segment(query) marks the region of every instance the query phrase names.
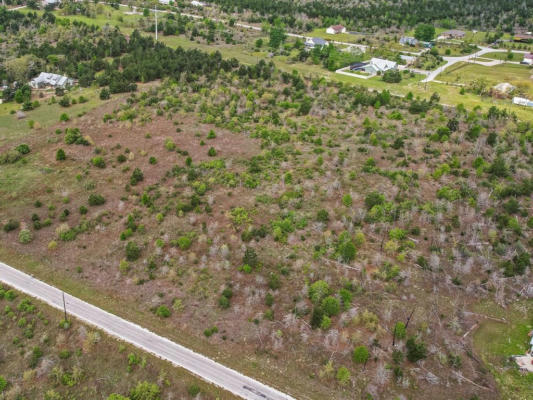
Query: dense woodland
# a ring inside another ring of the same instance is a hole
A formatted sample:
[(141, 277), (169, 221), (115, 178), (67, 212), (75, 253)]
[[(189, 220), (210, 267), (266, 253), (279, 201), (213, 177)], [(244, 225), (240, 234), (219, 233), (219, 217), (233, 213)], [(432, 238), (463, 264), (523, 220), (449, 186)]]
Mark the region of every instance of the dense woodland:
[(516, 27), (531, 27), (529, 20), (533, 14), (533, 0), (527, 0), (518, 2), (511, 0), (461, 0), (457, 1), (439, 0), (433, 0), (421, 2), (417, 0), (402, 0), (390, 2), (379, 0), (364, 2), (353, 0), (298, 1), (280, 0), (213, 0), (213, 2), (221, 6), (223, 10), (241, 12), (248, 9), (272, 18), (281, 17), (290, 25), (294, 27), (295, 19), (300, 13), (312, 18), (320, 19), (324, 25), (332, 24), (336, 22), (344, 22), (348, 28), (353, 30), (364, 29), (388, 29), (392, 27), (412, 27), (419, 23), (436, 23), (440, 21), (443, 26), (450, 27), (455, 24), (474, 29), (501, 28), (506, 31), (511, 31)]

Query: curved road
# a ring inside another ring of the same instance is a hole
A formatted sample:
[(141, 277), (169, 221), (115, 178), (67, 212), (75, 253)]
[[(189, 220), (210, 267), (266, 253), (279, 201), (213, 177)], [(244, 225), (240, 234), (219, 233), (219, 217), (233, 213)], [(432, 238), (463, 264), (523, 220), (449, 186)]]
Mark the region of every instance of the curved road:
[[(459, 62), (467, 62), (478, 63), (484, 65), (490, 66), (494, 65), (499, 64), (504, 61), (497, 60), (491, 63), (476, 62), (475, 59), (481, 57), (485, 54), (492, 52), (507, 52), (507, 49), (497, 49), (486, 47), (479, 46), (480, 50), (472, 54), (463, 56), (455, 57), (442, 57), (447, 62), (444, 65), (429, 73), (426, 78), (421, 81), (423, 83), (432, 81), (441, 73), (446, 69)], [(513, 52), (518, 53), (526, 53), (528, 52), (522, 51), (513, 50)]]
[[(292, 397), (246, 376), (211, 359), (173, 342), (144, 328), (105, 311), (70, 295), (65, 294), (67, 312), (81, 320), (100, 329), (117, 338), (130, 343), (152, 354), (187, 370), (205, 380), (242, 398), (252, 400), (294, 400)], [(62, 291), (18, 270), (0, 262), (0, 281), (18, 290), (36, 298), (58, 309), (63, 310), (63, 295)]]

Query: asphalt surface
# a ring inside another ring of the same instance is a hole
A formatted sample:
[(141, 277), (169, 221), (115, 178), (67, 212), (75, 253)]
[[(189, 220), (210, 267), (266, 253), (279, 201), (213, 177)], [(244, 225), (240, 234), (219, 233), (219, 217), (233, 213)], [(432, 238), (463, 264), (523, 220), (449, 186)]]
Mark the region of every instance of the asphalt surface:
[[(77, 298), (65, 293), (66, 310), (69, 316), (73, 316), (104, 331), (113, 336), (129, 343), (171, 363), (187, 370), (195, 375), (244, 399), (257, 400), (294, 400), (292, 397), (272, 388), (191, 350), (154, 333), (142, 327), (103, 310)], [(0, 262), (0, 281), (16, 289), (40, 300), (58, 309), (63, 310), (63, 295), (62, 291), (18, 270)]]

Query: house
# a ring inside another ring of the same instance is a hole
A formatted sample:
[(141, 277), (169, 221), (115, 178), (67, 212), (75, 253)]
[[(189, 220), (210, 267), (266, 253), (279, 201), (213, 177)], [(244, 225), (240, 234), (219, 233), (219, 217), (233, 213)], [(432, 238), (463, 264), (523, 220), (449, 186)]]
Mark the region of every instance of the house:
[(350, 70), (353, 71), (363, 71), (365, 66), (366, 67), (369, 63), (367, 62), (355, 62), (357, 63), (352, 63), (350, 66)]
[(388, 70), (397, 68), (397, 63), (393, 61), (382, 59), (377, 58), (373, 58), (368, 62), (351, 64), (350, 70), (355, 71), (362, 71), (369, 74), (374, 75), (379, 74), (377, 73), (382, 73)]
[(41, 72), (37, 77), (32, 79), (29, 84), (32, 88), (37, 89), (46, 88), (44, 87), (63, 88), (74, 84), (74, 80), (62, 75), (54, 74), (53, 73)]
[(513, 97), (513, 101), (512, 99), (513, 104), (529, 107), (533, 107), (533, 101), (529, 100), (525, 98), (517, 97)]
[(320, 47), (327, 46), (329, 43), (325, 40), (321, 38), (315, 37), (311, 38), (309, 36), (306, 40), (305, 45), (307, 49), (312, 49), (316, 47)]
[(335, 34), (346, 33), (346, 29), (344, 26), (340, 25), (335, 25), (331, 26), (326, 29), (326, 33), (331, 34)]
[(416, 38), (412, 37), (405, 37), (405, 36), (400, 38), (399, 43), (402, 45), (415, 46), (418, 44), (418, 40)]
[(532, 66), (533, 64), (533, 53), (528, 53), (530, 54), (525, 54), (521, 63), (524, 64)]
[(454, 29), (452, 29), (441, 33), (439, 37), (439, 38), (448, 39), (463, 39), (466, 33), (465, 31)]
[(529, 33), (519, 34), (515, 34), (513, 39), (515, 43), (516, 42), (528, 43), (533, 42), (533, 34)]
[(61, 1), (59, 0), (43, 0), (42, 3), (43, 7), (45, 7), (49, 5), (59, 5)]
[(160, 4), (167, 5), (169, 5), (171, 0), (158, 0)]
[(416, 57), (402, 54), (401, 56), (400, 54), (400, 59), (406, 63), (404, 64), (408, 66), (411, 65), (416, 61)]
[(206, 3), (200, 1), (194, 0), (192, 2), (191, 0), (191, 5), (195, 7), (205, 7), (206, 5)]

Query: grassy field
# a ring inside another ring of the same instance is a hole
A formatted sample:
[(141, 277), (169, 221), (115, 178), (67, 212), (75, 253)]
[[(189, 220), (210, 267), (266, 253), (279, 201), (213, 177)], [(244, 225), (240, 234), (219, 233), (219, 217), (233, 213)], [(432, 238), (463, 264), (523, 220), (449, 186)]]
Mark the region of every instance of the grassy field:
[(489, 85), (492, 86), (502, 82), (507, 82), (519, 87), (523, 87), (525, 92), (530, 96), (533, 96), (533, 85), (530, 78), (531, 71), (528, 67), (521, 65), (505, 63), (490, 67), (483, 66), (478, 64), (464, 63), (459, 63), (437, 76), (437, 80), (454, 83), (462, 83), (467, 84), (477, 79), (482, 78), (486, 79)]
[[(11, 112), (20, 109), (20, 105), (13, 102), (0, 104), (0, 146), (6, 145), (12, 141), (22, 138), (33, 130), (44, 129), (58, 122), (61, 114), (65, 113), (71, 118), (87, 112), (102, 103), (99, 99), (99, 90), (96, 88), (79, 88), (68, 93), (69, 98), (78, 100), (80, 96), (86, 97), (87, 101), (83, 103), (78, 103), (66, 108), (56, 104), (48, 104), (47, 99), (40, 99), (38, 95), (34, 92), (32, 100), (39, 100), (41, 104), (38, 108), (25, 112), (26, 117), (22, 119), (18, 119), (16, 115)], [(30, 126), (29, 120), (36, 122), (33, 129)], [(51, 98), (51, 93), (46, 96)]]
[(45, 304), (0, 284), (0, 305), (4, 311), (0, 316), (0, 347), (2, 351), (2, 358), (0, 362), (0, 374), (8, 383), (7, 388), (0, 388), (0, 398), (4, 399), (40, 398), (46, 393), (45, 399), (71, 398), (92, 400), (105, 399), (112, 393), (127, 394), (139, 382), (145, 381), (157, 385), (162, 396), (179, 396), (184, 399), (196, 398), (194, 394), (198, 392), (202, 398), (215, 399), (235, 399), (233, 395), (204, 382), (185, 371), (127, 344), (117, 340), (98, 330), (71, 318), (67, 328), (60, 326), (63, 314)]
[(505, 310), (491, 303), (487, 303), (480, 306), (478, 311), (497, 318), (505, 318), (509, 323), (507, 324), (488, 319), (481, 323), (474, 335), (474, 347), (495, 377), (506, 399), (513, 400), (522, 400), (531, 399), (533, 395), (533, 374), (521, 374), (509, 358), (512, 355), (524, 354), (527, 349), (528, 333), (533, 327), (533, 303), (530, 301), (517, 303)]
[(310, 32), (306, 33), (305, 36), (316, 37), (323, 38), (330, 41), (334, 41), (350, 43), (358, 43), (359, 40), (365, 36), (359, 35), (355, 35), (348, 33), (330, 34), (326, 33), (326, 28), (318, 28)]
[(524, 54), (522, 53), (511, 52), (512, 56), (512, 58), (508, 58), (508, 53), (506, 52), (491, 52), (483, 55), (483, 57), (499, 60), (513, 61), (518, 62), (522, 61)]

